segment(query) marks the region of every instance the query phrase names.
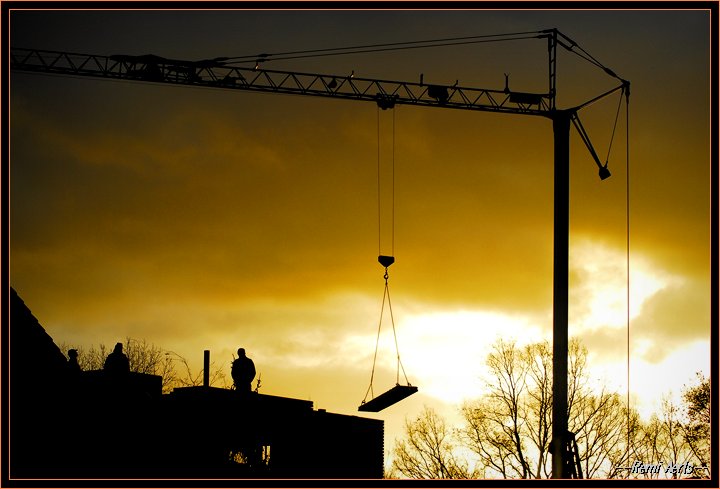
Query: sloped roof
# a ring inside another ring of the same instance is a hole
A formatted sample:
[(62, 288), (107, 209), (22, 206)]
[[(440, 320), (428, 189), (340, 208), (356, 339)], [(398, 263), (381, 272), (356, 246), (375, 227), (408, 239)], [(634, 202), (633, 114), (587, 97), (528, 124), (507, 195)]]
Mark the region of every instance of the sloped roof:
[(46, 384), (48, 380), (63, 375), (67, 362), (66, 358), (53, 340), (14, 289), (10, 288), (10, 344), (9, 348), (10, 360), (11, 388), (26, 384), (37, 386)]

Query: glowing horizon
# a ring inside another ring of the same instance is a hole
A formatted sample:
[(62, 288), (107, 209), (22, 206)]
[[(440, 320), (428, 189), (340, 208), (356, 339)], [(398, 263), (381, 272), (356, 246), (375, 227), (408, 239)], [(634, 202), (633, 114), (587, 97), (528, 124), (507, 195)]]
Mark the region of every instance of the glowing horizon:
[[(414, 416), (427, 402), (452, 418), (454, 404), (483, 392), (482, 373), (489, 346), (499, 337), (522, 344), (552, 339), (553, 157), (552, 124), (544, 118), (406, 106), (383, 112), (373, 104), (329, 99), (10, 73), (10, 283), (57, 343), (87, 346), (138, 338), (182, 355), (198, 371), (206, 348), (217, 365), (228, 367), (236, 348), (244, 346), (262, 376), (262, 393), (313, 400), (316, 408), (355, 414), (370, 377), (382, 295), (383, 271), (376, 260), (381, 240), (378, 234), (378, 158), (395, 160), (395, 262), (389, 271), (400, 356), (410, 381), (420, 392), (377, 416), (386, 421), (386, 449), (401, 432), (403, 419)], [(290, 49), (531, 30), (555, 26), (633, 84), (629, 123), (622, 108), (611, 148), (610, 140), (621, 94), (581, 110), (582, 120), (601, 159), (608, 155), (612, 177), (600, 182), (594, 162), (573, 128), (571, 135), (569, 337), (579, 337), (588, 349), (591, 370), (624, 396), (627, 385), (626, 224), (630, 218), (630, 391), (645, 412), (662, 393), (691, 381), (694, 368), (710, 374), (711, 316), (711, 165), (709, 65), (710, 27), (708, 11), (434, 11), (431, 23), (424, 11), (360, 12), (328, 11), (269, 12), (239, 10), (223, 12), (13, 11), (12, 45), (91, 53), (152, 53), (178, 59), (209, 59), (245, 52), (284, 52)], [(422, 72), (426, 83), (503, 88), (505, 72), (514, 91), (542, 90), (547, 82), (547, 46), (545, 40), (290, 61), (266, 67), (306, 72), (351, 73), (381, 79), (417, 80)], [(562, 107), (574, 100), (588, 100), (616, 81), (570, 52), (558, 50), (558, 102)], [(390, 322), (385, 317), (375, 390), (381, 392), (395, 382), (396, 369)], [(198, 35), (192, 42), (186, 35), (189, 24)], [(668, 30), (681, 34), (682, 42), (667, 37)], [(220, 29), (227, 21), (243, 28)]]

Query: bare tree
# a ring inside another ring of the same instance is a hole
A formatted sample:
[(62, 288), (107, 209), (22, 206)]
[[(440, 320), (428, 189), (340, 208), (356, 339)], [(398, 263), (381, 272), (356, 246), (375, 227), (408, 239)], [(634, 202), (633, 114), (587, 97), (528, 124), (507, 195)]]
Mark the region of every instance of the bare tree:
[(586, 397), (583, 402), (578, 404), (575, 413), (573, 429), (578, 444), (581, 449), (580, 455), (584, 478), (592, 478), (598, 476), (606, 477), (613, 471), (613, 465), (625, 450), (627, 411), (618, 394), (614, 393), (608, 393), (603, 390), (595, 395)]
[(549, 450), (552, 434), (551, 430), (552, 424), (552, 350), (547, 342), (526, 345), (523, 354), (523, 360), (528, 366), (529, 385), (525, 402), (528, 407), (528, 416), (532, 418), (527, 431), (528, 436), (536, 450), (538, 460), (533, 476), (536, 478), (549, 477), (550, 464), (548, 464)]
[(479, 457), (481, 466), (503, 478), (527, 478), (532, 477), (531, 461), (527, 453), (527, 433), (529, 412), (532, 408), (524, 402), (527, 396), (527, 377), (530, 366), (513, 342), (507, 343), (502, 340), (495, 344), (492, 352), (488, 355), (487, 362), (490, 372), (490, 378), (487, 383), (490, 392), (476, 402), (466, 403), (462, 410), (466, 423), (465, 428), (461, 431), (464, 441)]
[(146, 340), (138, 340), (128, 337), (126, 337), (124, 351), (128, 358), (131, 372), (135, 372), (152, 375), (158, 375), (162, 377), (163, 394), (169, 392), (173, 387), (176, 380), (176, 374), (172, 359), (167, 356), (162, 348), (157, 347), (153, 344), (149, 344)]
[(73, 346), (66, 343), (61, 343), (59, 347), (67, 357), (69, 348), (75, 349), (78, 353), (78, 363), (83, 371), (98, 370), (102, 369), (106, 358), (109, 353), (104, 345), (102, 344), (97, 347), (93, 346), (86, 350), (81, 346)]
[[(166, 352), (167, 356), (173, 364), (173, 369), (174, 377), (172, 383), (173, 387), (186, 387), (199, 386), (203, 384), (204, 374), (204, 369), (193, 372), (187, 360), (183, 357), (172, 352)], [(209, 379), (210, 385), (216, 385), (225, 388), (229, 388), (228, 378), (223, 370), (213, 361), (209, 367), (210, 372)], [(180, 368), (180, 372), (177, 372), (176, 368)]]
[(405, 477), (416, 479), (466, 479), (471, 477), (466, 463), (461, 461), (455, 454), (457, 445), (445, 423), (432, 409), (426, 407), (418, 417), (411, 421), (406, 420), (405, 429), (407, 438), (396, 442), (394, 449), (393, 472)]
[[(463, 424), (452, 438), (444, 422), (434, 412), (426, 410), (420, 417), (406, 425), (406, 439), (396, 443), (394, 469), (404, 475), (419, 478), (449, 478), (456, 474), (469, 477), (512, 478), (542, 478), (551, 476), (550, 446), (552, 429), (552, 349), (547, 341), (519, 348), (514, 343), (500, 340), (487, 357), (487, 394), (462, 406)], [(587, 369), (587, 351), (576, 338), (569, 342), (568, 374), (568, 427), (575, 434), (583, 475), (587, 478), (651, 478), (708, 477), (710, 451), (710, 381), (699, 375), (697, 384), (684, 390), (682, 407), (664, 397), (659, 411), (647, 422), (642, 421), (637, 411), (629, 409), (618, 393), (608, 392), (603, 386), (592, 388)], [(478, 463), (471, 470), (454, 455), (462, 447), (473, 453)], [(647, 466), (663, 466), (661, 470), (631, 470), (638, 462)]]
[[(203, 385), (203, 369), (196, 372), (192, 371), (186, 358), (174, 352), (160, 348), (146, 341), (127, 337), (124, 342), (123, 350), (129, 360), (130, 372), (162, 376), (162, 393), (170, 393), (174, 388)], [(87, 350), (80, 346), (69, 346), (65, 343), (61, 343), (60, 348), (66, 355), (70, 348), (76, 349), (78, 353), (78, 362), (82, 370), (101, 370), (110, 351), (104, 344), (94, 345)], [(212, 361), (210, 368), (210, 384), (227, 388), (229, 386), (225, 372)]]
[(662, 466), (661, 470), (650, 472), (632, 474), (636, 477), (658, 479), (656, 478), (686, 478), (694, 476), (705, 477), (710, 476), (708, 471), (697, 472), (693, 469), (707, 468), (706, 461), (697, 454), (696, 448), (687, 437), (689, 424), (686, 420), (682, 407), (676, 404), (668, 397), (664, 397), (661, 402), (660, 412), (653, 415), (648, 423), (641, 424), (633, 445), (633, 452), (638, 460)]
[(608, 448), (607, 453), (607, 465), (609, 468), (606, 473), (606, 478), (611, 479), (621, 478), (624, 479), (631, 478), (633, 474), (631, 473), (630, 468), (633, 462), (638, 459), (637, 447), (639, 446), (638, 441), (642, 435), (643, 427), (639, 414), (636, 410), (628, 409), (627, 405), (623, 405), (621, 414), (622, 420), (620, 431), (617, 435), (618, 439), (615, 445)]
[[(498, 341), (486, 361), (490, 372), (487, 384), (489, 393), (480, 399), (465, 405), (463, 411), (465, 422), (462, 432), (464, 441), (478, 456), (482, 465), (489, 473), (501, 478), (542, 478), (551, 476), (550, 444), (552, 436), (552, 350), (548, 342), (532, 344), (520, 349), (513, 343)], [(568, 426), (575, 434), (585, 477), (607, 476), (612, 470), (612, 464), (625, 450), (622, 444), (624, 439), (626, 412), (619, 396), (602, 390), (596, 394), (590, 386), (586, 370), (587, 352), (576, 338), (569, 342), (568, 387)]]
[(606, 477), (613, 471), (613, 463), (626, 449), (628, 412), (619, 395), (607, 392), (604, 386), (600, 386), (600, 391), (596, 392), (589, 386), (589, 375), (587, 371), (587, 349), (574, 337), (569, 344), (568, 426), (574, 434), (579, 447), (583, 476), (587, 478)]
[[(711, 416), (710, 405), (710, 380), (699, 373), (697, 375), (698, 384), (690, 387), (686, 387), (683, 393), (683, 399), (687, 407), (687, 416), (689, 421), (684, 428), (686, 441), (690, 449), (701, 466), (708, 466), (710, 462), (710, 420)], [(706, 471), (701, 475), (708, 476), (709, 472)]]
[(519, 463), (513, 448), (513, 437), (508, 428), (497, 422), (497, 409), (491, 405), (489, 400), (483, 398), (471, 403), (466, 403), (462, 408), (462, 412), (467, 424), (460, 431), (464, 444), (474, 452), (479, 458), (479, 463), (483, 476), (491, 478), (508, 478), (521, 477), (523, 473), (523, 468)]

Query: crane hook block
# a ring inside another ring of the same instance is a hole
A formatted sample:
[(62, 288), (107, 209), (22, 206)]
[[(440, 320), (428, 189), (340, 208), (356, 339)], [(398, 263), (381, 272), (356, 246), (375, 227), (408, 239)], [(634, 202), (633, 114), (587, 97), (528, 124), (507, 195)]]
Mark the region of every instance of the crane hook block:
[(395, 260), (393, 256), (380, 255), (378, 258), (378, 262), (384, 267), (387, 268), (394, 263)]
[(418, 391), (418, 387), (409, 385), (405, 386), (397, 384), (389, 390), (367, 402), (368, 403), (363, 402), (358, 408), (359, 411), (374, 412), (378, 412), (392, 405), (393, 405)]

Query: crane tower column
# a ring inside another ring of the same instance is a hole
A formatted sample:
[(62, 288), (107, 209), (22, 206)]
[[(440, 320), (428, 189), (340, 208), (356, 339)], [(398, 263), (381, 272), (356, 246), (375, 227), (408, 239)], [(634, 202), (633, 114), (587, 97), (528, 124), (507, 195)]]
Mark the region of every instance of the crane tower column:
[(567, 478), (565, 441), (568, 430), (568, 305), (569, 275), (569, 140), (572, 111), (554, 111), (552, 116), (554, 139), (554, 213), (553, 300), (553, 395), (552, 418), (552, 440), (551, 444), (552, 460), (552, 478)]

